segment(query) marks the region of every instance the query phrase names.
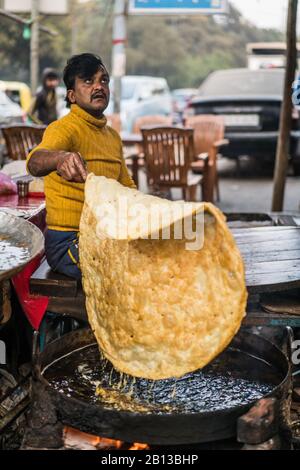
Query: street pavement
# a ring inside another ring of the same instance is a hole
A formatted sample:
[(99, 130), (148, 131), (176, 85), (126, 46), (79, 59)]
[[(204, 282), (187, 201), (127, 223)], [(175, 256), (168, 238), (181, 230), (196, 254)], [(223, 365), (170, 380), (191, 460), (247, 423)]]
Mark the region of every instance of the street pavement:
[[(258, 162), (253, 159), (247, 158), (241, 158), (240, 171), (238, 172), (235, 160), (221, 158), (218, 162), (218, 170), (220, 185), (220, 202), (216, 202), (216, 205), (225, 212), (271, 212), (273, 188), (273, 171), (270, 165), (266, 167), (262, 167)], [(290, 168), (286, 183), (284, 206), (284, 211), (300, 211), (300, 177), (294, 177)], [(140, 171), (139, 175), (140, 187), (141, 191), (147, 192), (146, 178), (144, 172)], [(172, 199), (182, 199), (181, 191), (177, 189), (172, 190)], [(198, 196), (200, 198), (200, 189)]]

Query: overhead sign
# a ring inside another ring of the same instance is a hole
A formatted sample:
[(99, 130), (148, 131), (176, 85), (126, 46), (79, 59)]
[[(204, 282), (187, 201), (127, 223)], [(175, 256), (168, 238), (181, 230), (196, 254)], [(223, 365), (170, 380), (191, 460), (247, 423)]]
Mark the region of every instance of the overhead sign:
[[(69, 13), (69, 9), (68, 0), (39, 0), (39, 9), (40, 13), (44, 14), (55, 15), (66, 15)], [(4, 10), (14, 13), (27, 13), (31, 12), (32, 4), (31, 0), (4, 0)]]
[(130, 0), (129, 9), (129, 14), (199, 14), (223, 14), (228, 12), (228, 0)]

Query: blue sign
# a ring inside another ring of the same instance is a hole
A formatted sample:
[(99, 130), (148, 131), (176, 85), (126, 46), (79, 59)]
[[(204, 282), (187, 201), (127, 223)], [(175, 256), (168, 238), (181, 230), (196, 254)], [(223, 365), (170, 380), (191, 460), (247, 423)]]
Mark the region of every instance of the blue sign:
[(129, 13), (134, 14), (218, 14), (227, 13), (228, 9), (228, 4), (227, 0), (130, 0)]

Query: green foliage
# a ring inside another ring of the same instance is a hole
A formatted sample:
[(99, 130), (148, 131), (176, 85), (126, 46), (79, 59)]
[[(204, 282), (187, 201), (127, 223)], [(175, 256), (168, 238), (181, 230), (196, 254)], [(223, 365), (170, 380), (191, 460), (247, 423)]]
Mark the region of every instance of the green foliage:
[(280, 32), (271, 30), (261, 30), (246, 22), (236, 9), (231, 8), (229, 17), (225, 22), (207, 16), (197, 17), (190, 16), (164, 17), (129, 17), (128, 29), (127, 74), (147, 74), (165, 76), (172, 88), (198, 86), (210, 72), (220, 69), (246, 66), (246, 44), (250, 42), (283, 40), (283, 36)]
[[(162, 17), (150, 16), (128, 18), (127, 73), (165, 76), (172, 88), (181, 87), (198, 86), (211, 71), (218, 69), (246, 66), (246, 46), (247, 42), (266, 41), (282, 41), (284, 36), (279, 32), (271, 30), (261, 30), (246, 22), (236, 9), (231, 8), (229, 17), (225, 22), (206, 16), (197, 17), (185, 16)], [(87, 51), (99, 54), (110, 69), (113, 8), (113, 0), (92, 0), (82, 3), (73, 0), (72, 14), (67, 17), (42, 17), (42, 24), (57, 31), (59, 35), (54, 38), (44, 33), (40, 33), (40, 70), (49, 65), (61, 71), (72, 52), (78, 53)], [(29, 42), (23, 38), (23, 26), (0, 16), (0, 54), (1, 68), (0, 79), (16, 79), (29, 82)]]
[(23, 26), (15, 23), (5, 18), (0, 16), (0, 62), (1, 64), (0, 79), (27, 81), (28, 77), (29, 59), (29, 41), (23, 38)]

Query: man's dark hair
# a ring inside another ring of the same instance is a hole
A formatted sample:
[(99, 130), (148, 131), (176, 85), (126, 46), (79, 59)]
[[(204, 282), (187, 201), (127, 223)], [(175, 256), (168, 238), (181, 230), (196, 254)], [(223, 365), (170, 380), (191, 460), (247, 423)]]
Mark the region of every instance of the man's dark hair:
[[(67, 62), (63, 75), (63, 79), (67, 90), (74, 89), (76, 76), (82, 79), (88, 79), (90, 78), (101, 69), (106, 69), (105, 65), (100, 57), (94, 54), (88, 53), (83, 53), (76, 55), (72, 56)], [(66, 101), (69, 106), (71, 103), (66, 95)]]

